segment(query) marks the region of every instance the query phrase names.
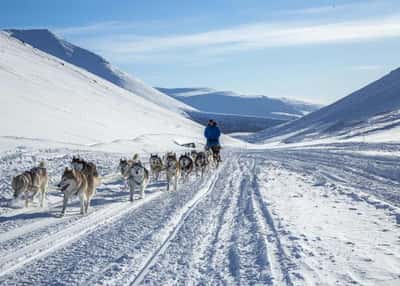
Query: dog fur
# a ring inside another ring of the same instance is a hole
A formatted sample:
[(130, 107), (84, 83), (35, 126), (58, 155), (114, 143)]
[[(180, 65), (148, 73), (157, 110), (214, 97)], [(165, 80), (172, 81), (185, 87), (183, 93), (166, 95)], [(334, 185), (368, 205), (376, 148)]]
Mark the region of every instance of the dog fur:
[(78, 157), (73, 156), (71, 163), (72, 168), (76, 170), (80, 171), (86, 174), (87, 175), (91, 175), (97, 177), (99, 176), (97, 170), (97, 168), (95, 164), (91, 162), (86, 162), (85, 160)]
[(205, 152), (198, 152), (194, 161), (194, 164), (197, 177), (198, 176), (199, 171), (202, 179), (203, 177), (205, 172), (208, 164), (207, 157)]
[(165, 157), (166, 174), (167, 180), (167, 190), (168, 192), (171, 188), (171, 183), (173, 183), (174, 187), (174, 191), (177, 191), (178, 186), (178, 178), (180, 175), (180, 169), (176, 154), (177, 153), (167, 153)]
[(133, 201), (133, 195), (136, 189), (138, 188), (140, 193), (140, 198), (143, 199), (144, 197), (144, 191), (148, 183), (149, 178), (149, 174), (148, 170), (144, 167), (140, 161), (136, 161), (138, 162), (133, 162), (133, 163), (129, 168), (129, 170), (127, 180), (130, 190), (130, 201)]
[(100, 183), (99, 178), (90, 173), (86, 174), (82, 171), (72, 168), (73, 169), (65, 168), (59, 184), (58, 185), (64, 196), (63, 201), (63, 205), (61, 213), (62, 217), (65, 213), (68, 201), (73, 195), (78, 195), (80, 202), (80, 214), (87, 214), (90, 204), (91, 200), (96, 193), (96, 188)]
[(190, 174), (193, 170), (194, 165), (193, 162), (192, 158), (191, 158), (189, 153), (188, 153), (181, 155), (179, 159), (179, 165), (181, 173), (182, 178), (185, 183), (188, 179)]
[(161, 173), (163, 169), (164, 168), (162, 159), (156, 154), (151, 154), (149, 160), (151, 173), (153, 178), (156, 180), (154, 181), (158, 181)]
[(29, 194), (32, 193), (32, 202), (39, 190), (41, 194), (40, 203), (40, 207), (43, 207), (44, 200), (47, 190), (49, 178), (48, 177), (47, 170), (45, 167), (45, 163), (41, 162), (38, 167), (35, 167), (30, 170), (16, 176), (12, 180), (12, 187), (14, 191), (14, 198), (17, 199), (21, 193), (24, 193), (25, 199), (25, 207), (28, 207), (29, 198)]

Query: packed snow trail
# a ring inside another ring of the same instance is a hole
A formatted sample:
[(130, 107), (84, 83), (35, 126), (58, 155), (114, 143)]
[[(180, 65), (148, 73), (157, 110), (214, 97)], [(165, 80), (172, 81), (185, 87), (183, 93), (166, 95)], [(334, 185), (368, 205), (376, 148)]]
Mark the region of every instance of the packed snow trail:
[[(333, 145), (320, 147), (273, 150), (232, 151), (224, 154), (224, 162), (219, 168), (208, 173), (204, 179), (192, 177), (188, 183), (181, 184), (177, 192), (165, 192), (165, 182), (153, 184), (147, 189), (145, 199), (130, 203), (123, 181), (114, 176), (117, 156), (103, 157), (98, 163), (103, 164), (102, 175), (109, 174), (95, 200), (92, 211), (86, 216), (79, 216), (77, 203), (71, 206), (66, 217), (58, 218), (53, 215), (60, 207), (55, 199), (43, 210), (34, 207), (27, 209), (4, 209), (0, 222), (0, 285), (35, 284), (40, 285), (240, 285), (397, 285), (400, 280), (400, 238), (399, 234), (400, 216), (396, 175), (399, 170), (392, 157), (376, 150), (363, 150)], [(62, 162), (51, 161), (52, 174), (60, 171)], [(101, 158), (100, 153), (89, 153), (85, 156)]]

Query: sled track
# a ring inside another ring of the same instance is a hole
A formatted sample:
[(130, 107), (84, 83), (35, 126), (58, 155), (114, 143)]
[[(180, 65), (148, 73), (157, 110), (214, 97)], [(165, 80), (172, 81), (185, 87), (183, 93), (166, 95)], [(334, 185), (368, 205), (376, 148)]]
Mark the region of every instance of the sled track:
[[(181, 209), (178, 220), (166, 238), (162, 243), (152, 254), (130, 284), (132, 286), (140, 285), (146, 275), (157, 260), (157, 259), (165, 250), (169, 245), (171, 241), (176, 235), (181, 228), (187, 218), (201, 201), (212, 191), (214, 186), (218, 180), (220, 176), (220, 171), (218, 171), (206, 186), (202, 188), (190, 202), (188, 202), (183, 210)], [(220, 165), (218, 170), (221, 170), (225, 165)]]
[(31, 244), (2, 257), (1, 259), (0, 272), (0, 277), (1, 277), (32, 261), (48, 255), (61, 247), (70, 243), (76, 240), (80, 237), (88, 234), (94, 231), (99, 227), (108, 224), (121, 217), (125, 214), (137, 208), (161, 195), (161, 192), (156, 192), (146, 196), (143, 200), (139, 200), (128, 207), (126, 203), (120, 203), (116, 206), (103, 208), (75, 221), (59, 232), (51, 233), (45, 238)]

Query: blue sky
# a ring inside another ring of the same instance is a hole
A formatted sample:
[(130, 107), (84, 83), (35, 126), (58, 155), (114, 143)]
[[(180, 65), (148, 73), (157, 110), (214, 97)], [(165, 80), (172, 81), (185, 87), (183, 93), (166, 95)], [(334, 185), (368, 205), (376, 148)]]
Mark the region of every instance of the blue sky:
[(65, 1), (41, 0), (1, 0), (0, 5), (0, 28), (48, 28), (71, 42), (99, 53), (115, 65), (154, 86), (171, 87), (208, 87), (248, 94), (263, 94), (268, 96), (298, 99), (327, 104), (340, 98), (400, 66), (400, 0), (336, 1), (332, 0), (250, 1), (152, 1), (116, 0), (112, 1), (96, 0)]

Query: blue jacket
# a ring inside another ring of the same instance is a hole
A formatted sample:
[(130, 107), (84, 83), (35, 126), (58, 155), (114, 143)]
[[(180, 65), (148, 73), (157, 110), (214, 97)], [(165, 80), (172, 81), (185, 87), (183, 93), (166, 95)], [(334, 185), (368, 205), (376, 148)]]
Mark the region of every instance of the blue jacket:
[(208, 125), (205, 130), (204, 133), (205, 138), (206, 136), (207, 142), (207, 146), (210, 147), (220, 145), (219, 143), (219, 139), (220, 135), (221, 135), (220, 130), (217, 126), (212, 126)]

